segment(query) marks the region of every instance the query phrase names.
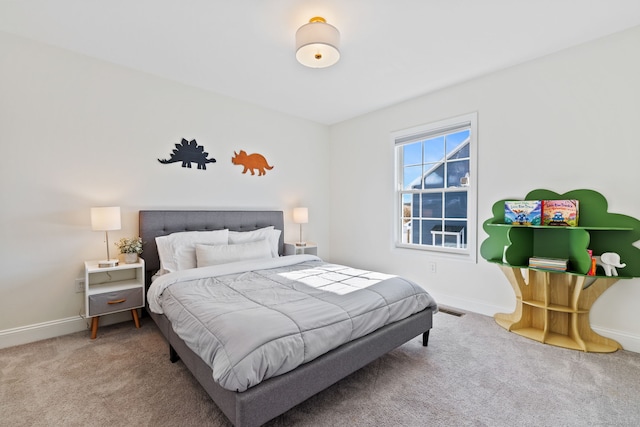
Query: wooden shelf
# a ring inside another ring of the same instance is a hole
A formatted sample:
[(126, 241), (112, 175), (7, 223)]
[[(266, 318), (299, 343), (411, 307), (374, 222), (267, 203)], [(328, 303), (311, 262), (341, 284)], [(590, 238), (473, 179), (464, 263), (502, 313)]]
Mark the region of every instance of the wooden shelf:
[(612, 352), (622, 348), (617, 342), (596, 333), (591, 329), (589, 321), (589, 312), (593, 303), (604, 291), (617, 282), (618, 278), (612, 277), (595, 279), (586, 287), (588, 276), (574, 276), (559, 272), (542, 272), (529, 269), (527, 278), (523, 277), (521, 269), (507, 266), (500, 266), (512, 286), (517, 297), (516, 310), (511, 314), (499, 313), (494, 316), (497, 323), (507, 330), (540, 342), (561, 347), (592, 352)]
[[(632, 244), (640, 239), (640, 220), (624, 215), (607, 213), (607, 200), (600, 194), (591, 190), (576, 190), (563, 194), (558, 194), (548, 190), (535, 190), (526, 195), (525, 200), (579, 199), (579, 227), (523, 226), (504, 223), (504, 200), (496, 202), (493, 207), (493, 217), (484, 223), (483, 228), (490, 237), (483, 242), (480, 252), (484, 259), (500, 266), (516, 294), (516, 309), (512, 314), (500, 313), (494, 316), (497, 323), (503, 328), (531, 339), (555, 346), (590, 352), (612, 352), (622, 348), (617, 342), (595, 333), (590, 327), (589, 318), (590, 308), (600, 295), (620, 279), (640, 277), (640, 266), (629, 261), (637, 259), (640, 250)], [(587, 248), (597, 255), (610, 251), (618, 253), (627, 266), (618, 271), (619, 276), (611, 277), (605, 276), (599, 267), (595, 276), (586, 275), (592, 263)], [(528, 267), (529, 258), (533, 256), (569, 259), (569, 270), (562, 272)]]
[(516, 225), (501, 223), (490, 223), (492, 222), (486, 224), (487, 226), (492, 227), (515, 227), (520, 228), (543, 229), (553, 229), (576, 230), (599, 231), (633, 231), (633, 228), (627, 227), (599, 227), (593, 226), (589, 227), (581, 226), (552, 226), (530, 225)]
[(529, 300), (522, 300), (522, 303), (528, 305), (535, 307), (542, 308), (552, 311), (571, 313), (588, 313), (588, 310), (582, 309), (575, 309), (567, 306), (555, 304), (547, 304), (543, 301)]
[(530, 328), (522, 328), (512, 331), (517, 334), (525, 337), (531, 339), (542, 342), (543, 340), (544, 333), (542, 330), (534, 328), (528, 327)]
[[(585, 348), (576, 341), (568, 336), (560, 334), (555, 333), (551, 333), (547, 335), (544, 341), (547, 344), (570, 349), (579, 350), (585, 351)], [(610, 350), (610, 351), (614, 351), (618, 349), (617, 348)]]

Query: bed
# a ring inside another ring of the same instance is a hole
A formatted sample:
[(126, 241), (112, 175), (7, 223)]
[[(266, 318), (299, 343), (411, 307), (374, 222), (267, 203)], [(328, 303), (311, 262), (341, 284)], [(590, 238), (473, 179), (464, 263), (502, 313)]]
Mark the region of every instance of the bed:
[[(181, 360), (229, 420), (237, 427), (259, 426), (281, 414), (383, 355), (417, 336), (422, 335), (422, 343), (426, 347), (432, 323), (432, 316), (438, 309), (432, 300), (427, 307), (407, 317), (385, 325), (374, 331), (339, 346), (289, 371), (261, 381), (243, 391), (235, 391), (224, 387), (214, 380), (214, 371), (175, 331), (167, 315), (155, 312), (149, 308), (147, 299), (147, 313), (153, 319), (168, 342), (171, 362)], [(283, 234), (284, 220), (282, 211), (203, 211), (145, 210), (139, 212), (140, 237), (143, 241), (143, 257), (145, 261), (147, 289), (151, 286), (152, 277), (161, 269), (156, 238), (182, 232), (197, 231), (229, 230), (244, 233), (271, 227), (280, 231), (278, 239), (274, 242), (277, 255), (282, 255), (284, 251)], [(276, 262), (299, 256), (277, 258)]]

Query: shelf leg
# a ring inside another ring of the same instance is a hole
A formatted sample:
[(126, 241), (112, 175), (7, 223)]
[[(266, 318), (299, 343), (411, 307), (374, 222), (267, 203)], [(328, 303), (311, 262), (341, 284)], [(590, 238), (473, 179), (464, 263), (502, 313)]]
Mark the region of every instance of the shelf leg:
[(96, 339), (97, 335), (98, 326), (99, 320), (99, 316), (96, 316), (92, 318), (91, 329), (91, 339)]
[(580, 308), (580, 299), (582, 290), (583, 290), (586, 277), (581, 277), (573, 276), (570, 285), (572, 291), (570, 297), (570, 308), (574, 311), (570, 316), (570, 331), (569, 335), (583, 351), (587, 352), (587, 345), (580, 333), (579, 316), (578, 312)]
[(609, 353), (622, 348), (620, 344), (614, 340), (600, 335), (592, 330), (589, 319), (589, 312), (593, 304), (605, 291), (619, 280), (617, 277), (598, 277), (592, 282), (590, 277), (584, 277), (584, 281), (580, 281), (576, 284), (580, 287), (580, 295), (577, 302), (579, 308), (587, 312), (577, 316), (576, 323), (579, 335), (584, 343), (586, 347), (585, 351)]
[(527, 289), (528, 285), (522, 275), (520, 268), (509, 267), (505, 266), (499, 266), (509, 281), (513, 289), (516, 296), (516, 306), (514, 312), (510, 313), (498, 313), (494, 315), (494, 319), (500, 326), (509, 331), (515, 328), (523, 327), (523, 310), (522, 297), (523, 299), (522, 289)]
[(587, 346), (585, 342), (580, 334), (579, 323), (579, 313), (571, 313), (570, 324), (570, 332), (569, 336), (573, 339), (582, 350), (586, 352), (587, 350)]
[(140, 328), (140, 324), (138, 315), (137, 310), (138, 309), (132, 309), (131, 311), (132, 315), (136, 328)]

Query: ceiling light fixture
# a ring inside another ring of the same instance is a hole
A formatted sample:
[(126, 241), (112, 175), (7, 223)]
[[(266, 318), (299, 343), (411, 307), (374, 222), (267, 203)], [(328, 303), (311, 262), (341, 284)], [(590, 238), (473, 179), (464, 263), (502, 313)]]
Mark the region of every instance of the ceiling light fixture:
[(300, 27), (296, 33), (296, 59), (302, 64), (308, 67), (315, 68), (323, 68), (331, 66), (338, 62), (340, 58), (339, 46), (340, 34), (337, 28), (327, 23), (325, 19), (321, 17), (312, 17), (308, 23)]

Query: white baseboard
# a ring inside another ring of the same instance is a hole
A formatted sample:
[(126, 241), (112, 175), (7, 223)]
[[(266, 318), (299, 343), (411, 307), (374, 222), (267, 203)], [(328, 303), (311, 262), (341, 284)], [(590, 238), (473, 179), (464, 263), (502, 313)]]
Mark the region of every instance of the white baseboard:
[(432, 293), (437, 303), (442, 305), (488, 316), (492, 317), (495, 313), (502, 312), (512, 312), (514, 308), (506, 308), (498, 306), (486, 304), (485, 302), (482, 302), (444, 295), (436, 295)]
[[(86, 330), (88, 339), (90, 336), (89, 330), (90, 326), (90, 320), (79, 316), (75, 316), (69, 318), (61, 319), (30, 325), (0, 331), (0, 349), (24, 344), (65, 335)], [(105, 316), (100, 318), (100, 325), (104, 326), (125, 321), (131, 321), (131, 312), (123, 312)], [(100, 332), (98, 328), (98, 337)]]
[(632, 335), (627, 332), (620, 331), (602, 327), (592, 324), (591, 327), (594, 332), (603, 336), (614, 340), (618, 342), (623, 348), (625, 350), (633, 352), (640, 353), (640, 337)]
[(86, 320), (78, 315), (73, 317), (56, 320), (0, 331), (0, 348), (5, 348), (68, 334), (81, 331), (87, 329)]
[[(435, 298), (438, 303), (449, 307), (493, 317), (497, 313), (512, 313), (515, 307), (508, 308), (490, 305), (482, 302), (444, 295), (439, 295)], [(624, 331), (616, 330), (611, 329), (592, 324), (591, 327), (593, 331), (605, 337), (615, 340), (622, 346), (624, 350), (640, 353), (640, 336), (630, 334)]]

